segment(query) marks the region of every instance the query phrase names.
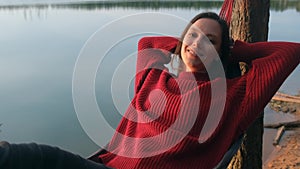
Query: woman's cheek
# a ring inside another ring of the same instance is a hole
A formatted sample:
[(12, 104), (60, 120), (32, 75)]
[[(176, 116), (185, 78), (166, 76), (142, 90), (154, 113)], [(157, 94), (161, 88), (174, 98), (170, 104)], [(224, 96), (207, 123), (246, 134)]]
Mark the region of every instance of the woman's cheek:
[(193, 41), (192, 40), (191, 38), (186, 37), (185, 39), (184, 37), (183, 43), (184, 45), (189, 46), (191, 45)]

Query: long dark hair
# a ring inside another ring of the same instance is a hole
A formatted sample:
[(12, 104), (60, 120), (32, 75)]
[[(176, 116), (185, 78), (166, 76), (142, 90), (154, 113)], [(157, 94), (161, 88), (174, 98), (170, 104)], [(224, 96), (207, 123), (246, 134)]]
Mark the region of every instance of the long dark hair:
[[(187, 32), (192, 25), (193, 24), (198, 20), (202, 18), (207, 18), (212, 19), (218, 22), (221, 28), (222, 33), (221, 31), (222, 36), (221, 41), (222, 39), (221, 45), (221, 49), (220, 58), (224, 68), (226, 74), (226, 71), (228, 63), (228, 59), (230, 52), (230, 48), (232, 45), (232, 41), (229, 35), (229, 29), (225, 20), (224, 20), (215, 13), (211, 12), (205, 12), (197, 15), (191, 20), (184, 30), (180, 38), (174, 53), (177, 57), (178, 56), (180, 61), (178, 69), (179, 72), (183, 71), (183, 65), (181, 58), (181, 49), (183, 41), (184, 38)], [(172, 61), (173, 62), (175, 58), (173, 56)]]

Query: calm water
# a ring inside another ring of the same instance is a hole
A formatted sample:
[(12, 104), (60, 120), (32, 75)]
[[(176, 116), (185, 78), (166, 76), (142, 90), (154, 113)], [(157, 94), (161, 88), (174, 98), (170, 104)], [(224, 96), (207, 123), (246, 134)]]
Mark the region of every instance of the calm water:
[[(110, 4), (105, 6), (94, 4), (90, 5), (82, 4), (72, 5), (6, 6), (8, 2), (2, 1), (0, 5), (0, 21), (1, 25), (0, 34), (0, 75), (1, 79), (0, 86), (0, 105), (1, 109), (0, 118), (1, 127), (0, 140), (7, 140), (11, 142), (35, 142), (55, 145), (85, 156), (96, 150), (98, 146), (90, 140), (81, 127), (74, 110), (72, 95), (72, 78), (75, 64), (80, 51), (90, 36), (100, 28), (114, 20), (124, 16), (146, 12), (166, 13), (189, 20), (199, 12), (208, 11), (219, 12), (221, 2), (200, 3), (189, 6), (181, 6), (185, 3), (172, 4), (163, 4), (159, 6), (151, 4), (141, 5), (124, 4), (120, 5)], [(280, 40), (300, 42), (299, 1), (285, 4), (273, 3), (270, 20), (269, 40)], [(116, 53), (109, 53), (112, 57), (105, 62), (107, 71), (114, 67), (113, 62), (121, 57), (120, 53), (128, 53), (136, 50), (137, 36), (128, 40), (128, 43), (121, 43)], [(279, 90), (292, 94), (297, 93), (300, 88), (300, 66), (293, 73)], [(96, 87), (97, 99), (104, 101), (98, 104), (107, 112), (115, 112), (114, 106), (109, 100), (109, 88), (101, 87)], [(100, 86), (111, 79), (112, 74), (107, 73), (96, 77), (96, 86)], [(150, 25), (149, 29), (173, 29), (180, 30), (185, 25), (179, 25), (170, 28), (165, 24), (160, 25)], [(117, 124), (119, 115), (112, 124)], [(113, 29), (110, 36), (114, 35)]]

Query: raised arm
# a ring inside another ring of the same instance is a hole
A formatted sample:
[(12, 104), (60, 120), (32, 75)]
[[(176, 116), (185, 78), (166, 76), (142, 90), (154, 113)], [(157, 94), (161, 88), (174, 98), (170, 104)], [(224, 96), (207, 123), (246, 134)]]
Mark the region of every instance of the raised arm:
[(171, 53), (175, 48), (178, 42), (176, 38), (164, 36), (159, 36), (161, 37), (145, 37), (139, 40), (138, 47), (137, 61), (136, 68), (135, 90), (135, 92), (137, 92), (143, 83), (147, 75), (152, 68), (164, 70), (162, 69), (165, 69), (164, 64), (168, 64), (169, 63), (171, 59), (170, 55)]
[(298, 64), (299, 62), (299, 58), (300, 56), (296, 54), (299, 53), (300, 48), (299, 50), (300, 43), (288, 42), (264, 42), (248, 43), (237, 40), (234, 44), (233, 49), (230, 51), (232, 52), (231, 61), (236, 62), (242, 62), (251, 63), (253, 60), (261, 58), (268, 58), (277, 57), (283, 55), (287, 57), (287, 58), (291, 58), (298, 59)]
[(282, 42), (270, 42), (246, 43), (237, 40), (232, 51), (232, 59), (236, 61), (243, 61), (247, 63), (250, 63), (250, 67), (249, 71), (244, 78), (246, 78), (246, 95), (244, 100), (242, 104), (242, 110), (243, 114), (241, 117), (241, 126), (240, 126), (242, 130), (246, 129), (248, 125), (252, 122), (263, 109), (282, 84), (292, 71), (296, 68), (300, 61), (300, 43)]

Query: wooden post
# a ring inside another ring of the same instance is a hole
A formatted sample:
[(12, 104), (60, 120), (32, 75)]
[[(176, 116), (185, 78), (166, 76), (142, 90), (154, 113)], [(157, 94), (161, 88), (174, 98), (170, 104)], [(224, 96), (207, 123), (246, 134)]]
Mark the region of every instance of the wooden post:
[[(233, 7), (230, 29), (231, 36), (235, 40), (240, 40), (248, 42), (266, 41), (268, 37), (268, 28), (269, 16), (270, 0), (235, 0)], [(237, 154), (232, 160), (228, 167), (230, 169), (235, 169), (239, 168), (246, 169), (258, 169), (262, 168), (262, 147), (263, 125), (263, 112), (262, 116), (258, 118), (248, 130), (246, 134), (245, 138), (240, 149)]]

